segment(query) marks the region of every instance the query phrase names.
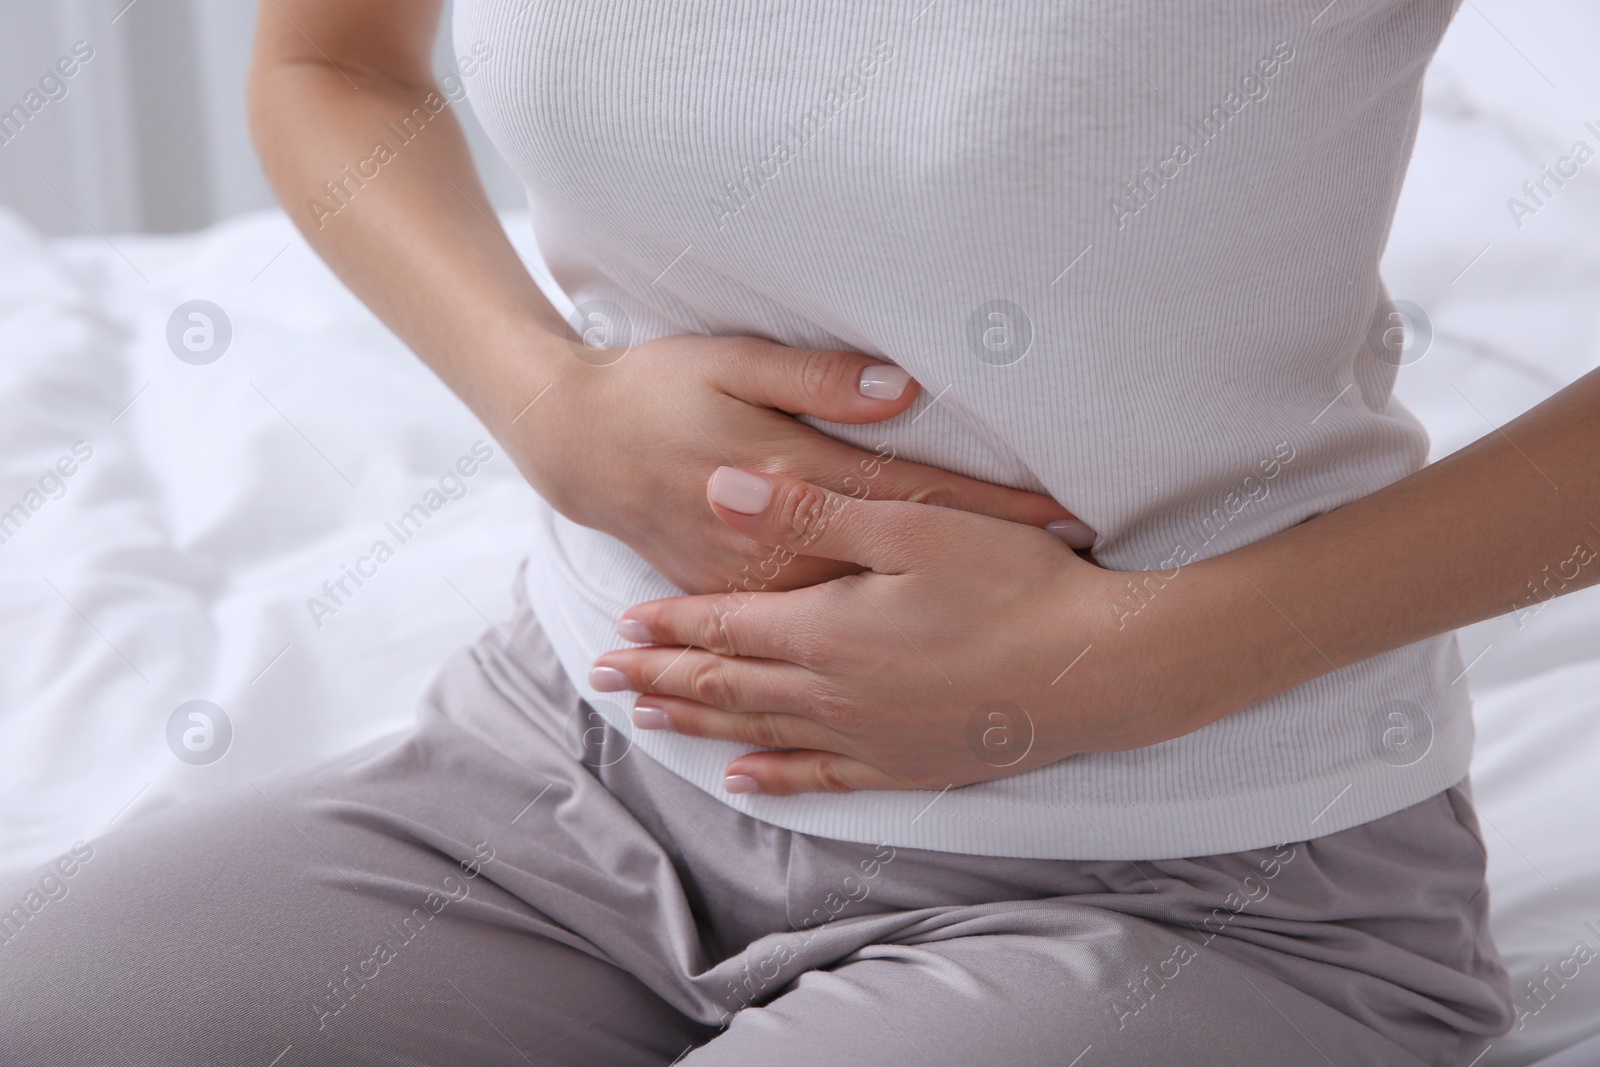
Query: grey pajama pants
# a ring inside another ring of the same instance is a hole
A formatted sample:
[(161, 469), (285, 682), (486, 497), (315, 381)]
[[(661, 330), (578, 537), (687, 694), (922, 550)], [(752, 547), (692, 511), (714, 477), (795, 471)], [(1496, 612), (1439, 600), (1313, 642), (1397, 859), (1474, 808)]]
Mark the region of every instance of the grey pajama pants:
[[(831, 841), (788, 831), (738, 813), (625, 746), (572, 692), (524, 602), (514, 620), (451, 659), (423, 702), (415, 728), (333, 759), (136, 820), (68, 855), (67, 891), (0, 935), (0, 1063), (8, 1067), (367, 1064), (512, 1065), (960, 1065), (1467, 1064), (1512, 1021), (1509, 985), (1487, 931), (1483, 848), (1471, 807), (1455, 788), (1387, 818), (1315, 840), (1231, 855), (1139, 862), (1000, 859)], [(22, 900), (49, 872), (35, 872), (0, 888), (0, 909)]]

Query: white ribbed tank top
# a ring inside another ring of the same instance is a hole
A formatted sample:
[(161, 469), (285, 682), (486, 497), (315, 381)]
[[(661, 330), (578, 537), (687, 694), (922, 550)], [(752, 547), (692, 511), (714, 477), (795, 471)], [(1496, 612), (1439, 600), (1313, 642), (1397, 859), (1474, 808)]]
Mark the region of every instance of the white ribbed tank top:
[[(858, 350), (903, 365), (925, 388), (913, 410), (884, 424), (817, 427), (871, 450), (886, 441), (900, 457), (1054, 496), (1099, 532), (1095, 558), (1111, 570), (1156, 569), (1229, 551), (1377, 490), (1422, 466), (1429, 446), (1423, 426), (1390, 395), (1397, 370), (1378, 268), (1416, 130), (1422, 73), (1455, 9), (1455, 0), (1366, 0), (1168, 4), (1018, 0), (710, 0), (649, 4), (612, 0), (456, 0), (457, 49), (487, 43), (470, 95), (488, 133), (527, 186), (537, 242), (557, 284), (612, 345), (680, 333), (760, 335), (793, 346)], [(623, 543), (545, 510), (534, 534), (527, 593), (573, 684), (637, 748), (721, 800), (766, 822), (823, 837), (979, 854), (1048, 858), (1150, 859), (1236, 851), (1325, 835), (1400, 810), (1455, 783), (1468, 771), (1473, 724), (1455, 635), (1417, 642), (1299, 686), (1182, 738), (1136, 751), (1079, 755), (1028, 773), (958, 789), (767, 797), (724, 793), (724, 766), (748, 746), (631, 728), (631, 695), (594, 693), (584, 679), (628, 605), (680, 592)]]

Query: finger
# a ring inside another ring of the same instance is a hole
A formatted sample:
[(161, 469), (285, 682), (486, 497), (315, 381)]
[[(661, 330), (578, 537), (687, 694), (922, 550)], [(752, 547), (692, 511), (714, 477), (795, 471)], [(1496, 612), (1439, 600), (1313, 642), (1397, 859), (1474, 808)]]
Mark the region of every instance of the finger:
[(800, 456), (761, 465), (763, 470), (793, 475), (848, 496), (871, 499), (896, 499), (942, 506), (1047, 529), (1077, 550), (1092, 547), (1096, 535), (1092, 529), (1068, 509), (1049, 496), (977, 480), (937, 468), (897, 458), (895, 450), (885, 443), (873, 452), (857, 448), (797, 423), (795, 428), (809, 437)]
[(598, 658), (589, 676), (589, 685), (599, 692), (630, 692), (682, 697), (732, 712), (772, 711), (802, 714), (810, 703), (814, 678), (809, 671), (791, 664), (767, 660), (719, 656), (701, 649), (656, 646), (609, 652)]
[(907, 502), (852, 498), (792, 477), (762, 474), (726, 466), (717, 468), (708, 481), (707, 496), (720, 520), (761, 544), (785, 548), (797, 554), (857, 563), (880, 573), (904, 573), (919, 555), (914, 547), (931, 526), (957, 521), (958, 513)]
[(734, 760), (727, 769), (725, 787), (729, 792), (780, 795), (813, 792), (848, 792), (857, 790), (917, 788), (855, 758), (831, 751), (803, 750), (791, 752), (772, 751), (751, 753)]
[(748, 592), (674, 597), (642, 603), (628, 608), (616, 626), (617, 634), (632, 643), (671, 646), (694, 646), (719, 655), (784, 661), (809, 666), (804, 650), (804, 622), (816, 593), (810, 588), (780, 593)]
[[(1075, 549), (1088, 549), (1095, 543), (1096, 531), (1051, 497), (974, 479), (940, 469), (904, 461), (885, 462), (875, 454), (860, 473), (852, 472), (840, 487), (819, 479), (818, 484), (843, 491), (848, 495), (878, 499), (894, 499), (959, 509), (1009, 521), (1044, 528)], [(877, 477), (867, 477), (868, 472), (875, 472)]]
[(850, 750), (849, 744), (833, 730), (802, 716), (767, 711), (729, 712), (690, 700), (652, 693), (638, 698), (632, 713), (633, 724), (639, 729), (666, 730), (686, 735), (734, 741), (774, 749), (805, 749)]
[(862, 354), (831, 350), (803, 350), (752, 338), (741, 344), (726, 346), (720, 359), (712, 366), (711, 381), (727, 394), (745, 402), (794, 414), (801, 413), (836, 422), (854, 424), (877, 422), (897, 415), (913, 404), (919, 388), (906, 371), (894, 364)]

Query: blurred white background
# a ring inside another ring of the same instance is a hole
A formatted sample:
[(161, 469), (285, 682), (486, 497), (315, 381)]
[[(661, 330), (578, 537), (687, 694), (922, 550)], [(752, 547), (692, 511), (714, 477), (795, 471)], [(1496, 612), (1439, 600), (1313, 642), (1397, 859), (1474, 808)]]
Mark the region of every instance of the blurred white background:
[[(164, 233), (192, 230), (240, 213), (276, 206), (248, 138), (243, 92), (257, 7), (249, 0), (0, 0), (0, 109), (11, 109), (79, 41), (87, 42), (94, 55), (72, 77), (60, 79), (66, 94), (50, 101), (24, 128), (0, 127), (0, 183), (0, 201), (42, 233), (52, 235), (141, 232)], [(493, 202), (502, 209), (522, 204), (522, 187), (488, 145), (469, 108), (457, 108)], [(454, 65), (448, 5), (435, 55), (436, 70), (443, 73)]]

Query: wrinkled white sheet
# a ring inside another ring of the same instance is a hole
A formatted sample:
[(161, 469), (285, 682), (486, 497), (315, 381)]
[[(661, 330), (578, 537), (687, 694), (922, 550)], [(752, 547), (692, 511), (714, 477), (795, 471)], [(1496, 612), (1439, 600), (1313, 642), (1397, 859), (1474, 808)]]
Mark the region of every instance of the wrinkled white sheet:
[[(246, 217), (194, 236), (39, 243), (3, 217), (0, 230), (0, 513), (21, 500), (78, 440), (93, 454), (0, 548), (0, 809), (5, 812), (0, 864), (38, 860), (75, 837), (306, 756), (330, 753), (401, 725), (446, 654), (504, 616), (532, 505), (531, 491), (474, 418), (325, 270), (279, 213)], [(234, 734), (225, 758), (206, 766), (188, 766), (169, 752), (165, 722), (178, 703), (206, 699), (225, 709)], [(195, 297), (214, 301), (232, 321), (232, 344), (217, 362), (196, 366), (176, 359), (165, 337), (170, 312)], [(426, 511), (427, 494), (480, 441), (495, 453), (468, 478), (447, 479), (438, 512)], [(386, 526), (421, 501), (428, 519), (405, 543)], [(358, 564), (373, 575), (335, 601), (322, 587)], [(380, 539), (395, 553), (381, 565), (361, 560)], [(314, 596), (335, 611), (315, 618), (306, 603)]]
[[(530, 491), (499, 451), (403, 545), (388, 527), (488, 434), (324, 269), (280, 214), (257, 214), (188, 237), (40, 240), (0, 215), (0, 512), (32, 499), (42, 503), (0, 548), (0, 871), (38, 861), (115, 823), (305, 758), (332, 753), (406, 723), (419, 693), (443, 658), (504, 614), (531, 504)], [(1424, 306), (1435, 329), (1431, 349), (1402, 372), (1399, 392), (1434, 432), (1436, 458), (1483, 434), (1597, 365), (1596, 312), (1600, 305), (1600, 160), (1516, 225), (1504, 201), (1581, 138), (1599, 150), (1600, 86), (1585, 53), (1600, 36), (1600, 13), (1566, 1), (1531, 13), (1493, 2), (1464, 7), (1432, 71), (1417, 154), (1385, 263), (1392, 295)], [(1519, 986), (1547, 966), (1559, 970), (1578, 942), (1600, 949), (1600, 594), (1592, 591), (1463, 631), (1481, 738), (1474, 776), (1488, 843), (1496, 932)], [(1547, 1005), (1487, 1052), (1481, 1067), (1528, 1064), (1600, 1033), (1600, 959), (1551, 989)], [(195, 366), (176, 359), (165, 338), (171, 311), (192, 298), (214, 301), (231, 319), (233, 341), (217, 362)], [(224, 758), (206, 766), (180, 762), (169, 748), (167, 722), (177, 705), (199, 698), (224, 708), (234, 734)], [(330, 613), (314, 620), (306, 601), (356, 563), (381, 539), (396, 551)], [(43, 476), (80, 441), (93, 454), (58, 484)], [(1563, 1055), (1560, 1065), (1600, 1062), (1592, 1047)], [(507, 227), (525, 245), (526, 217), (510, 216)]]

